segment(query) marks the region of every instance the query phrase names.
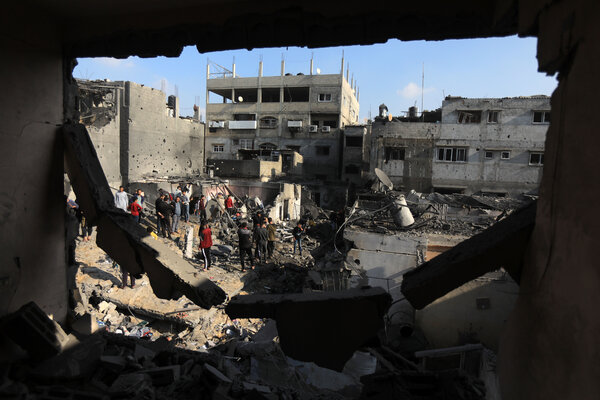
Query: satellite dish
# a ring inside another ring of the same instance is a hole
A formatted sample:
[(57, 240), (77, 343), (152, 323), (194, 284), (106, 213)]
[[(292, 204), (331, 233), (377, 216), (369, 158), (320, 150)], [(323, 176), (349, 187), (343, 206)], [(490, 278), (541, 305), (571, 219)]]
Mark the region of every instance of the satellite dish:
[(383, 185), (387, 187), (391, 190), (393, 189), (393, 184), (385, 172), (378, 168), (375, 168), (375, 173), (378, 178)]
[(317, 74), (320, 74), (321, 72), (320, 68), (317, 68), (316, 70)]
[(243, 97), (241, 96), (238, 97), (238, 102), (243, 102)]

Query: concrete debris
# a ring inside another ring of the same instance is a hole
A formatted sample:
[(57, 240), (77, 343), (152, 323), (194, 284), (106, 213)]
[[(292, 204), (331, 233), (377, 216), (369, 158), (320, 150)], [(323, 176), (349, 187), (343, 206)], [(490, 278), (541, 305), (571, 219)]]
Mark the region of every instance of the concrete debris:
[(3, 319), (0, 328), (3, 333), (28, 352), (29, 355), (35, 358), (44, 359), (60, 353), (67, 345), (69, 341), (69, 337), (58, 323), (48, 317), (33, 301), (26, 304), (19, 309)]
[(437, 257), (404, 274), (402, 282), (402, 292), (415, 308), (420, 309), (459, 286), (484, 274), (504, 267), (518, 283), (522, 262), (528, 240), (535, 223), (536, 203), (534, 202), (491, 227), (483, 232), (464, 241)]

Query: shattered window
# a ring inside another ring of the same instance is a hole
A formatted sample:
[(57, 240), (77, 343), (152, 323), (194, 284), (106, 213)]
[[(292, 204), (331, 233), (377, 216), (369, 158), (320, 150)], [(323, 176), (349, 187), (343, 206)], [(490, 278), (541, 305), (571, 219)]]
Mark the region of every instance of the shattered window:
[(481, 121), (481, 117), (482, 111), (480, 110), (471, 110), (467, 111), (458, 111), (458, 123), (480, 123)]
[(363, 141), (363, 137), (361, 136), (346, 136), (346, 146), (349, 147), (362, 147)]
[(533, 111), (533, 123), (546, 124), (550, 123), (550, 111)]
[(330, 147), (328, 146), (316, 146), (316, 155), (321, 156), (328, 156), (330, 152)]
[(466, 148), (442, 147), (444, 148), (438, 148), (437, 156), (437, 160), (439, 161), (462, 162), (466, 162)]
[(330, 102), (332, 101), (332, 97), (331, 93), (319, 93), (318, 97), (318, 101), (321, 102)]
[(501, 154), (501, 158), (502, 160), (506, 160), (510, 159), (510, 152), (508, 151), (502, 151)]
[(405, 158), (405, 148), (403, 147), (385, 147), (385, 161), (387, 162), (391, 160), (404, 160)]
[(540, 165), (540, 166), (544, 164), (544, 153), (532, 152), (531, 154), (530, 152), (529, 164), (532, 165)]
[(240, 148), (243, 149), (249, 149), (249, 150), (253, 149), (253, 140), (251, 139), (240, 139), (239, 142)]
[(272, 129), (277, 127), (278, 122), (277, 118), (273, 117), (264, 117), (260, 119), (260, 128), (267, 129)]
[(488, 123), (498, 123), (498, 121), (499, 111), (490, 111), (492, 110), (488, 111)]

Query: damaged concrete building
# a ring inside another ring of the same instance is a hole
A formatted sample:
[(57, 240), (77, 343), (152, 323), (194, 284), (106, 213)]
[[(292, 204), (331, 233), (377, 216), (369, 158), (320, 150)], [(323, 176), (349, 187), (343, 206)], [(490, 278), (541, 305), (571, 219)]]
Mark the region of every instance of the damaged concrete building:
[(376, 167), (386, 172), (396, 187), (426, 192), (453, 193), (486, 193), (502, 195), (536, 192), (541, 181), (546, 133), (550, 119), (550, 98), (546, 96), (477, 99), (447, 96), (442, 104), (441, 113), (424, 112), (422, 117), (394, 118), (389, 122), (387, 117), (380, 116), (373, 121), (372, 130), (371, 174)]
[(240, 77), (233, 66), (232, 71), (211, 63), (207, 64), (207, 93), (206, 116), (207, 121), (206, 148), (207, 164), (212, 165), (214, 160), (239, 159), (238, 150), (294, 150), (304, 158), (303, 171), (305, 176), (320, 180), (335, 180), (339, 178), (342, 149), (339, 142), (344, 128), (358, 122), (359, 106), (357, 85), (353, 77), (349, 80), (349, 71), (342, 58), (342, 66), (339, 74), (314, 74), (312, 60), (307, 74), (300, 72), (294, 74), (285, 72), (285, 61), (281, 61), (281, 76), (263, 76), (263, 66), (261, 61), (257, 77)]
[[(461, 243), (463, 254), (459, 260), (450, 250), (404, 276), (402, 291), (416, 308), (422, 308), (485, 271), (480, 268), (507, 264), (519, 285), (519, 293), (502, 334), (499, 350), (500, 385), (504, 399), (596, 399), (600, 396), (598, 359), (600, 326), (596, 304), (600, 301), (596, 246), (600, 236), (598, 218), (583, 201), (600, 195), (600, 171), (596, 166), (598, 139), (594, 114), (598, 111), (600, 8), (595, 0), (528, 0), (476, 2), (468, 1), (444, 1), (380, 3), (347, 2), (343, 5), (329, 1), (236, 2), (231, 8), (215, 1), (169, 3), (153, 1), (126, 3), (45, 2), (33, 0), (8, 4), (2, 16), (2, 76), (5, 82), (2, 98), (0, 145), (3, 184), (0, 193), (0, 284), (0, 316), (6, 316), (22, 308), (26, 316), (51, 314), (58, 323), (64, 323), (69, 309), (68, 298), (63, 188), (64, 156), (86, 134), (68, 124), (77, 120), (72, 70), (75, 57), (179, 56), (184, 45), (195, 45), (200, 52), (270, 46), (323, 46), (380, 43), (392, 38), (404, 40), (437, 40), (516, 35), (538, 37), (537, 64), (540, 71), (557, 77), (558, 86), (552, 97), (552, 121), (548, 127), (544, 151), (544, 169), (537, 208), (527, 212), (526, 225), (496, 230), (478, 239)], [(157, 361), (177, 360), (199, 368), (199, 383), (189, 391), (213, 396), (214, 387), (232, 385), (206, 355), (177, 353), (177, 357), (161, 354)], [(93, 177), (85, 175), (91, 207), (96, 206), (111, 228), (104, 239), (111, 240), (111, 233), (127, 233), (119, 228), (122, 219), (97, 201)], [(127, 378), (147, 386), (172, 381), (178, 368), (165, 366)], [(124, 243), (142, 254), (155, 271), (164, 271), (153, 250), (126, 234), (110, 252), (119, 252)], [(3, 335), (1, 355), (9, 366), (15, 349)], [(372, 376), (366, 378), (374, 386), (397, 395), (399, 389)], [(102, 364), (123, 372), (121, 359), (103, 358)], [(393, 358), (411, 373), (399, 374), (406, 379), (421, 368)], [(78, 159), (82, 165), (97, 159), (95, 152), (87, 152)], [(271, 303), (261, 309), (246, 305), (245, 310), (274, 312)], [(56, 332), (55, 324), (49, 322), (39, 332)], [(399, 370), (382, 359), (377, 361), (388, 366), (388, 376)], [(78, 393), (61, 388), (62, 397), (76, 397)], [(25, 307), (32, 301), (39, 305), (40, 313)], [(309, 309), (318, 314), (318, 304), (312, 303)], [(160, 383), (159, 368), (168, 376)], [(3, 374), (3, 379), (15, 379), (14, 373)], [(247, 391), (266, 390), (252, 385)], [(199, 284), (187, 281), (187, 290)], [(101, 350), (101, 346), (88, 346), (92, 350)], [(18, 384), (1, 388), (18, 389)], [(133, 360), (143, 362), (143, 354)]]
[(167, 97), (165, 93), (159, 90), (132, 82), (86, 81), (77, 79), (78, 95), (77, 100), (80, 113), (80, 122), (87, 127), (110, 186), (114, 188), (152, 177), (179, 176), (192, 176), (204, 172), (204, 124), (195, 117), (180, 117), (179, 99), (172, 95)]

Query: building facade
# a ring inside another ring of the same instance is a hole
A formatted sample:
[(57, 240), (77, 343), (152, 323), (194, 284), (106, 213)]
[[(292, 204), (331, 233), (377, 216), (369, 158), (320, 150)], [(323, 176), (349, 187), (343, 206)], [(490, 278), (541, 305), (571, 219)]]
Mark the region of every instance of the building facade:
[(282, 60), (280, 76), (262, 76), (262, 61), (259, 65), (258, 77), (243, 78), (236, 75), (234, 66), (232, 71), (211, 64), (207, 65), (206, 144), (206, 160), (227, 159), (238, 159), (238, 150), (278, 149), (295, 151), (301, 154), (304, 160), (304, 174), (319, 179), (338, 179), (341, 166), (341, 146), (342, 130), (348, 125), (357, 123), (359, 111), (357, 89), (353, 80), (349, 82), (347, 69), (344, 77), (344, 60), (339, 74), (313, 74), (311, 61), (310, 73), (306, 75), (285, 73), (285, 64)]
[(535, 192), (540, 184), (543, 169), (545, 136), (550, 120), (550, 98), (546, 96), (470, 99), (458, 97), (448, 97), (443, 101), (440, 122), (418, 122), (420, 119), (375, 118), (372, 129), (371, 173), (376, 168), (383, 169), (397, 187), (406, 190), (468, 193), (513, 194)]

